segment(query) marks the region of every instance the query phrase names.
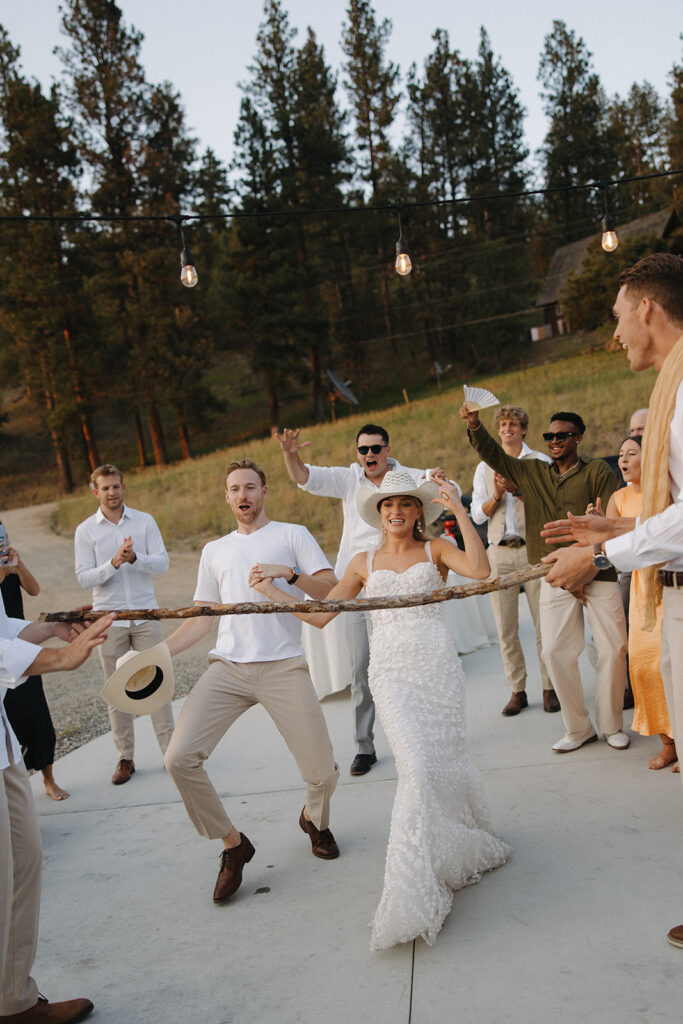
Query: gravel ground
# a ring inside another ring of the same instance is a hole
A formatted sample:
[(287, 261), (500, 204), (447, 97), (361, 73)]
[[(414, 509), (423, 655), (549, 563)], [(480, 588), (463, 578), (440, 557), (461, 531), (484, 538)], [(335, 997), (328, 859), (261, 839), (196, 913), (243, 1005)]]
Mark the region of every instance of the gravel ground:
[[(53, 504), (2, 512), (0, 517), (7, 528), (10, 542), (19, 552), (41, 586), (41, 592), (35, 599), (24, 595), (25, 617), (35, 620), (41, 612), (63, 610), (87, 603), (90, 594), (79, 587), (74, 574), (72, 538), (56, 535), (49, 526)], [(110, 730), (106, 703), (98, 696), (104, 682), (99, 654), (95, 654), (75, 673), (53, 673), (45, 677), (44, 686), (57, 736), (56, 759)], [(159, 606), (173, 608), (191, 604), (200, 552), (170, 551), (170, 567), (168, 573), (154, 579)], [(174, 659), (175, 698), (186, 695), (207, 664), (206, 654), (213, 645), (216, 626), (204, 639), (189, 651)], [(165, 637), (171, 633), (178, 623), (166, 621), (163, 625)], [(115, 756), (112, 745), (112, 761)]]

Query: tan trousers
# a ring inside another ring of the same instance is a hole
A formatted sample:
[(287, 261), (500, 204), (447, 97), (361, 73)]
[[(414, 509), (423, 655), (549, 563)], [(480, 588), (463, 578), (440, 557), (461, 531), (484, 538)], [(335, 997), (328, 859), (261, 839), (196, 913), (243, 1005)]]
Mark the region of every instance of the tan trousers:
[[(151, 620), (126, 628), (113, 626), (108, 632), (107, 639), (99, 648), (105, 681), (115, 671), (117, 659), (130, 650), (141, 651), (146, 650), (162, 642), (163, 634), (161, 623)], [(132, 760), (134, 756), (134, 720), (136, 716), (109, 706), (109, 716), (114, 742), (120, 759)], [(174, 726), (172, 703), (170, 701), (150, 715), (162, 754), (166, 751), (170, 741)]]
[[(670, 719), (678, 751), (683, 754), (683, 588), (663, 587), (663, 611), (661, 645), (661, 671)], [(683, 772), (680, 779), (683, 783)]]
[(229, 728), (244, 712), (257, 703), (262, 704), (273, 720), (295, 758), (303, 779), (307, 784), (306, 808), (313, 823), (320, 830), (328, 828), (330, 798), (336, 787), (339, 771), (335, 761), (325, 719), (312, 683), (305, 658), (299, 657), (269, 662), (239, 663), (213, 660), (185, 701), (164, 760), (167, 770), (178, 788), (189, 816), (199, 833), (209, 839), (223, 838), (234, 827), (204, 768), (204, 763)]
[(20, 1013), (36, 1004), (38, 997), (38, 988), (30, 973), (34, 962), (38, 935), (42, 863), (42, 845), (29, 777), (22, 761), (0, 771), (0, 1017)]
[[(540, 603), (543, 656), (560, 703), (567, 735), (574, 740), (588, 738), (594, 730), (586, 707), (577, 660), (585, 645), (583, 603), (561, 588), (553, 588), (543, 580)], [(618, 582), (592, 582), (584, 587), (586, 613), (592, 630), (597, 653), (595, 714), (598, 730), (607, 736), (622, 729), (623, 692), (625, 687), (627, 638), (624, 613)]]
[[(519, 637), (519, 604), (520, 586), (490, 593), (490, 598), (498, 635), (505, 674), (513, 692), (525, 692), (527, 674), (524, 656)], [(493, 544), (486, 548), (493, 576), (497, 576), (529, 567), (526, 546), (515, 548)], [(540, 622), (540, 603), (541, 579), (525, 582), (524, 590), (536, 632), (536, 643), (543, 690), (552, 690), (552, 685), (543, 659)]]

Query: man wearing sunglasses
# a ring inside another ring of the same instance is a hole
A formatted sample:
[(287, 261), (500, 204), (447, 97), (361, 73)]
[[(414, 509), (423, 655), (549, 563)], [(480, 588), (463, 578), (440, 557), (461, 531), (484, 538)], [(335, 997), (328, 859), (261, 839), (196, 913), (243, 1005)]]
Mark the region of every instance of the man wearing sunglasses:
[[(409, 472), (417, 485), (424, 482), (425, 474), (423, 470), (403, 466), (390, 455), (389, 434), (383, 427), (369, 423), (360, 428), (356, 437), (356, 462), (348, 466), (322, 467), (304, 463), (298, 453), (311, 442), (300, 441), (300, 430), (286, 429), (276, 437), (282, 448), (286, 468), (291, 480), (308, 493), (342, 500), (343, 530), (334, 571), (340, 579), (354, 555), (378, 544), (378, 532), (361, 518), (357, 510), (356, 495), (360, 487), (371, 485), (378, 488), (388, 470), (400, 469)], [(369, 660), (369, 617), (365, 612), (341, 614), (328, 625), (321, 636), (325, 646), (327, 668), (332, 678), (331, 692), (343, 689), (350, 683), (354, 715), (354, 730), (357, 752), (350, 769), (352, 775), (365, 775), (376, 762), (374, 735), (375, 706), (368, 686), (367, 676)]]
[[(583, 609), (585, 605), (597, 652), (595, 712), (597, 727), (614, 749), (625, 749), (629, 744), (629, 737), (622, 732), (623, 697), (626, 677), (626, 624), (616, 572), (610, 567), (598, 572), (592, 581), (576, 594), (552, 587), (544, 580), (541, 587), (540, 612), (543, 657), (560, 703), (566, 734), (552, 746), (556, 753), (571, 752), (598, 738), (585, 705), (577, 660), (585, 645)], [(571, 412), (557, 412), (552, 416), (548, 431), (543, 435), (552, 462), (548, 464), (539, 460), (522, 460), (509, 456), (492, 438), (481, 423), (477, 412), (470, 412), (464, 404), (459, 413), (467, 423), (470, 441), (481, 457), (494, 471), (513, 481), (524, 495), (529, 563), (538, 563), (549, 551), (540, 533), (547, 521), (567, 518), (567, 513), (583, 515), (589, 503), (595, 504), (600, 497), (603, 509), (618, 485), (609, 465), (601, 459), (589, 459), (578, 453), (586, 427), (580, 416)]]

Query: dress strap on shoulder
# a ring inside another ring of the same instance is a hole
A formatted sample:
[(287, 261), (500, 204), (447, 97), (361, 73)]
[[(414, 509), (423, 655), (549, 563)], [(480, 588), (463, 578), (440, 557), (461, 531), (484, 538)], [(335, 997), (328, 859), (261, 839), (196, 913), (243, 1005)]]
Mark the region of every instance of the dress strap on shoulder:
[(372, 572), (374, 557), (376, 553), (376, 549), (371, 549), (366, 552), (367, 558), (367, 573), (369, 576)]
[(431, 541), (425, 541), (425, 550), (427, 557), (428, 561), (433, 564), (433, 560), (431, 548)]

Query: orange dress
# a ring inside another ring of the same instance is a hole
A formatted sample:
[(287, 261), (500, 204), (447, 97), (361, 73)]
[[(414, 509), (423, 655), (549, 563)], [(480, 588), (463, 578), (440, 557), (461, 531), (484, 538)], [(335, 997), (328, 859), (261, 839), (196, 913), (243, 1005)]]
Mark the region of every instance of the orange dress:
[[(663, 734), (672, 737), (672, 732), (660, 670), (662, 610), (661, 603), (657, 609), (656, 625), (651, 632), (645, 632), (641, 629), (644, 606), (644, 586), (641, 571), (635, 570), (632, 575), (630, 594), (628, 651), (629, 655), (629, 669), (635, 706), (632, 729), (643, 735)], [(642, 494), (635, 491), (633, 486), (626, 486), (613, 494), (619, 516), (634, 517), (641, 515)]]

